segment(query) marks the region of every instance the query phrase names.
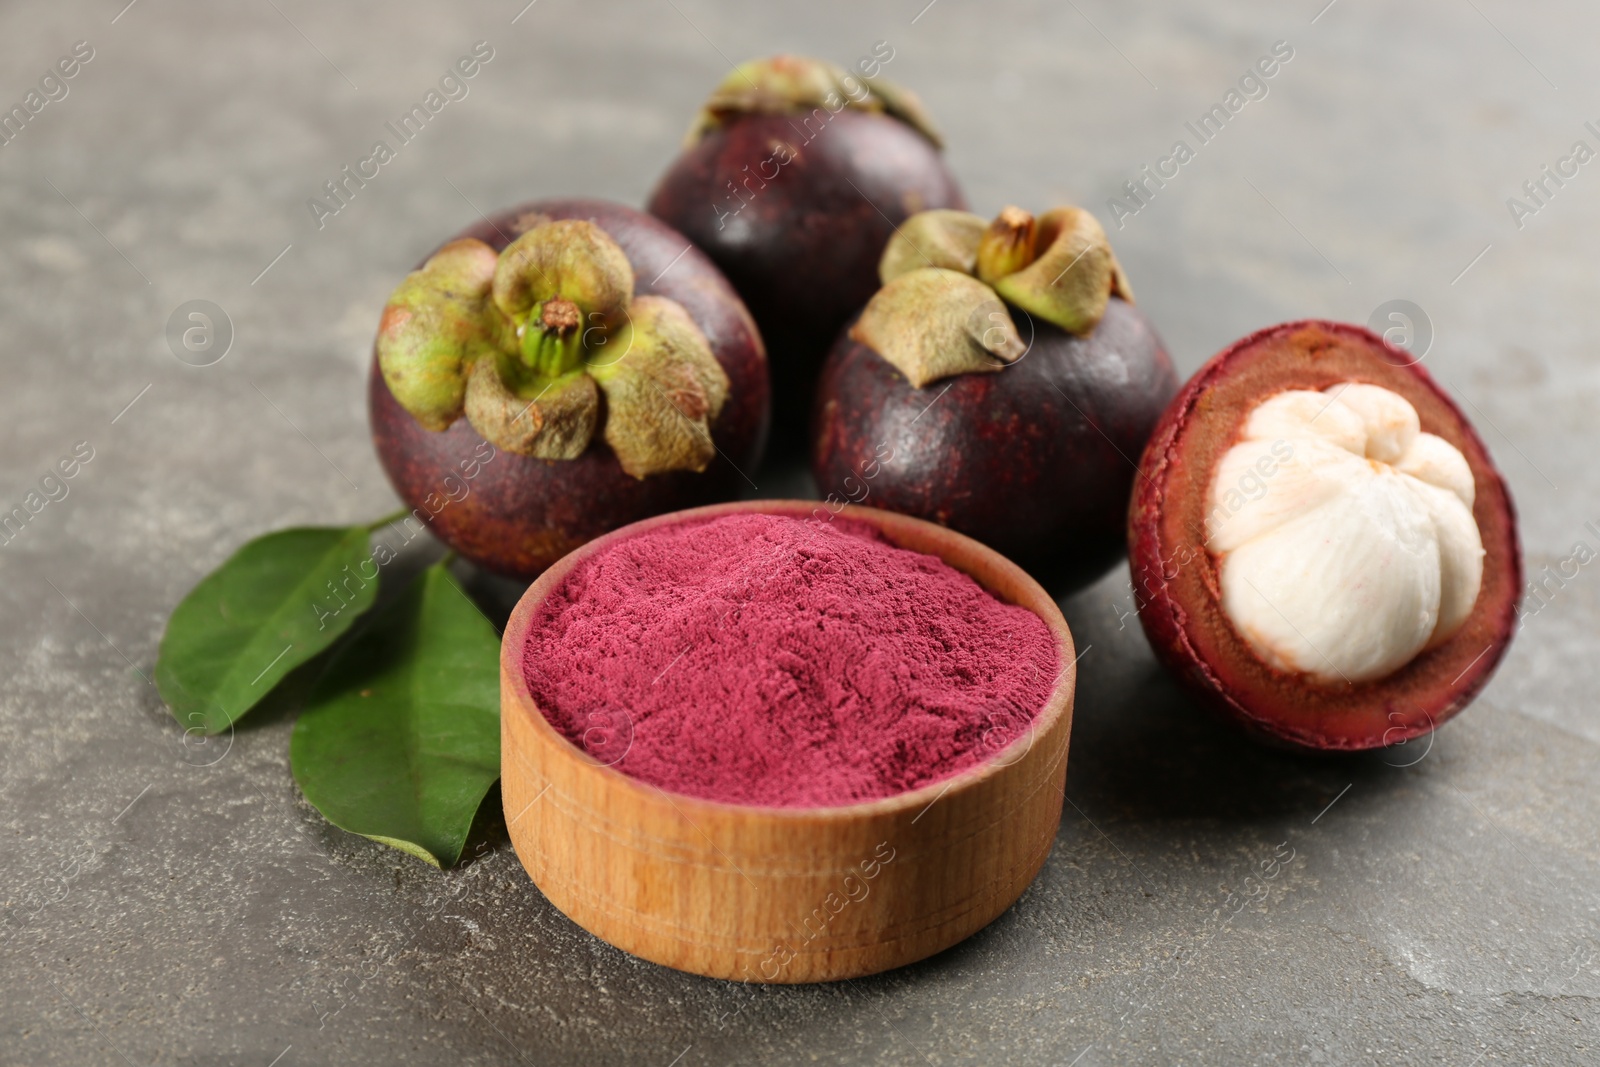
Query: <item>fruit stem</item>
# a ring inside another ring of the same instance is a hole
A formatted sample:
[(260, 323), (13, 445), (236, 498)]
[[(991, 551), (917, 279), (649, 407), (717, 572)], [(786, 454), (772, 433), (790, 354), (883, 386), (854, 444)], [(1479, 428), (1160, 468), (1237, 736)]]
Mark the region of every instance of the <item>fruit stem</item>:
[(521, 340), (522, 359), (538, 378), (553, 380), (579, 369), (583, 364), (583, 343), (582, 314), (577, 304), (557, 296), (536, 307), (527, 320)]
[(1036, 254), (1036, 221), (1033, 215), (1015, 206), (1007, 206), (999, 213), (980, 238), (976, 256), (976, 272), (979, 279), (987, 284), (993, 284), (1001, 278), (1020, 270), (1032, 263)]

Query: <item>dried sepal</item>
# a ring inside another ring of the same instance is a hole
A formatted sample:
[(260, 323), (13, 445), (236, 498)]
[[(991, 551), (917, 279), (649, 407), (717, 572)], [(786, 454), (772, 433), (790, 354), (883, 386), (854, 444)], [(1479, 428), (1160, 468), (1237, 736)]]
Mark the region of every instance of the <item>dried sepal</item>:
[(703, 471), (716, 454), (709, 427), (725, 405), (730, 387), (728, 376), (716, 359), (704, 334), (681, 305), (667, 298), (647, 295), (636, 298), (629, 309), (630, 323), (623, 343), (624, 355), (607, 363), (590, 363), (589, 372), (606, 395), (607, 410), (603, 437), (617, 456), (624, 471), (635, 478), (676, 470)]
[(519, 236), (531, 230), (554, 221), (550, 216), (538, 211), (527, 211), (517, 215), (511, 225), (511, 231), (514, 236)]
[(500, 366), (500, 358), (484, 358), (472, 365), (466, 392), (465, 409), (472, 426), (485, 440), (506, 451), (543, 459), (573, 459), (581, 455), (592, 438), (599, 411), (599, 397), (594, 381), (585, 373), (575, 372), (554, 380), (532, 383), (520, 389), (511, 389), (506, 382), (515, 369)]
[(914, 214), (898, 227), (886, 246), (879, 265), (880, 282), (886, 284), (911, 271), (927, 268), (942, 268), (972, 275), (980, 241), (987, 225), (980, 216), (968, 212), (948, 209), (934, 209)]
[(869, 83), (873, 94), (882, 102), (884, 111), (913, 127), (936, 147), (943, 149), (942, 136), (916, 93), (887, 79), (878, 76)]
[(592, 326), (614, 327), (620, 323), (634, 288), (634, 272), (624, 252), (604, 230), (588, 220), (568, 219), (536, 225), (514, 240), (500, 255), (493, 277), (492, 299), (499, 310), (520, 324), (532, 316), (527, 329), (537, 328), (539, 316), (532, 314), (546, 302), (558, 299), (576, 304), (585, 328)]
[(868, 303), (849, 335), (872, 349), (901, 372), (914, 387), (921, 388), (934, 381), (957, 374), (999, 371), (1027, 351), (1003, 302), (992, 289), (967, 274), (943, 268), (926, 268), (901, 275), (881, 288)]
[(437, 431), (447, 429), (462, 413), (466, 387), (466, 366), (492, 347), (493, 332), (484, 312), (498, 260), (495, 251), (481, 240), (463, 239), (448, 243), (402, 282), (390, 297), (381, 319), (376, 346), (380, 370), (394, 398), (426, 428)]
[(690, 146), (733, 116), (743, 114), (811, 114), (820, 109), (831, 115), (847, 108), (890, 115), (912, 127), (937, 147), (943, 147), (940, 136), (916, 94), (879, 78), (861, 79), (830, 63), (806, 57), (781, 55), (741, 63), (717, 85), (696, 117), (685, 139)]
[(1089, 334), (1100, 321), (1113, 291), (1131, 300), (1131, 292), (1102, 227), (1090, 213), (1076, 207), (1062, 207), (1048, 212), (1038, 218), (1037, 237), (1038, 256), (1029, 266), (995, 280), (994, 288), (1007, 302), (1078, 336)]

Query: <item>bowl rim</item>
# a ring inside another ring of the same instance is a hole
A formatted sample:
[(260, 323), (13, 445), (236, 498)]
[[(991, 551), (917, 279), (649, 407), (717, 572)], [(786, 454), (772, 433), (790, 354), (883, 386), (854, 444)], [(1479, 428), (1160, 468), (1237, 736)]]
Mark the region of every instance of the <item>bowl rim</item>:
[[(501, 708), (501, 714), (525, 713), (533, 730), (547, 732), (565, 754), (605, 780), (608, 788), (619, 788), (642, 794), (642, 798), (664, 797), (686, 816), (692, 811), (792, 821), (849, 821), (867, 817), (883, 817), (928, 807), (951, 792), (967, 792), (1022, 761), (1038, 739), (1070, 719), (1076, 690), (1077, 662), (1074, 639), (1056, 601), (1033, 577), (1001, 553), (957, 531), (914, 517), (871, 507), (845, 505), (836, 511), (822, 501), (774, 498), (728, 502), (663, 513), (617, 528), (578, 547), (547, 568), (521, 595), (502, 634), (500, 662), (502, 678), (509, 681), (516, 709)], [(549, 722), (530, 691), (521, 667), (521, 654), (536, 610), (578, 564), (641, 532), (678, 523), (704, 521), (735, 514), (767, 514), (797, 517), (813, 516), (818, 512), (868, 523), (902, 548), (895, 531), (915, 531), (1007, 575), (1036, 605), (1003, 597), (969, 570), (948, 558), (946, 551), (911, 549), (937, 558), (971, 578), (997, 599), (1027, 609), (1042, 619), (1055, 637), (1060, 666), (1047, 700), (1023, 734), (979, 764), (906, 792), (849, 804), (814, 806), (785, 806), (733, 803), (676, 792), (630, 776), (579, 748)]]

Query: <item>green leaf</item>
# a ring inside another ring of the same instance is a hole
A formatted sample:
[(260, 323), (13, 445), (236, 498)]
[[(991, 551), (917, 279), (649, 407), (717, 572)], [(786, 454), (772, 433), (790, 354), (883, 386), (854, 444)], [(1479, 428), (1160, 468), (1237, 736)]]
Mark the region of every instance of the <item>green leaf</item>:
[(212, 735), (226, 729), (263, 698), (284, 676), (328, 647), (373, 605), (377, 582), (369, 550), (368, 526), (290, 528), (246, 542), (230, 559), (200, 582), (173, 611), (159, 649), (155, 678), (160, 693), (180, 725)]
[(432, 566), (336, 656), (295, 726), (290, 748), (294, 776), (304, 796), (334, 825), (407, 852), (437, 866), (452, 866), (458, 859), (476, 811), (499, 774), (499, 637), (442, 564)]

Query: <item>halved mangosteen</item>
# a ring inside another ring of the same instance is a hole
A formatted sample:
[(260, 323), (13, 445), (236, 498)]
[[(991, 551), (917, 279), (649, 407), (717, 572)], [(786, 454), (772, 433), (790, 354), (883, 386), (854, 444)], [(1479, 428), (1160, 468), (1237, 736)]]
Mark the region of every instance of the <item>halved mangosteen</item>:
[(1218, 354), (1195, 375), (1167, 409), (1145, 449), (1130, 511), (1130, 565), (1142, 625), (1158, 657), (1202, 704), (1274, 741), (1302, 749), (1355, 751), (1398, 744), (1429, 732), (1464, 708), (1492, 676), (1514, 633), (1522, 578), (1515, 514), (1507, 487), (1468, 420), (1413, 357), (1358, 326), (1304, 320), (1259, 331)]

